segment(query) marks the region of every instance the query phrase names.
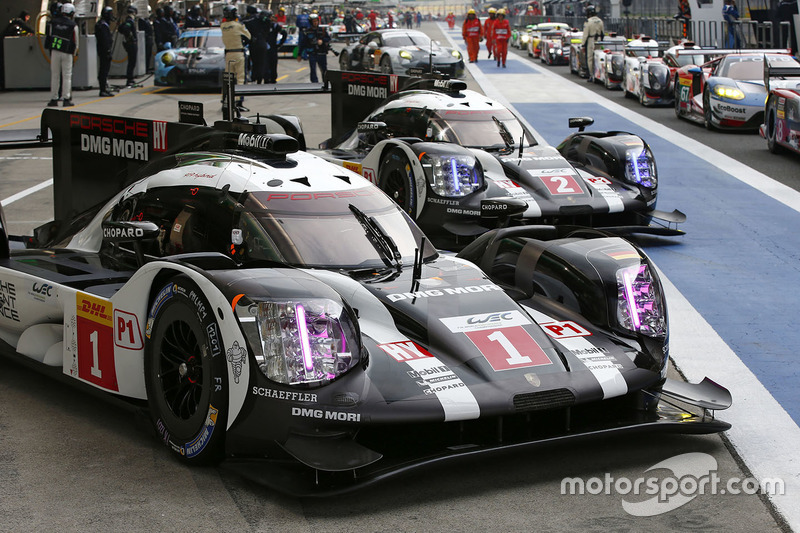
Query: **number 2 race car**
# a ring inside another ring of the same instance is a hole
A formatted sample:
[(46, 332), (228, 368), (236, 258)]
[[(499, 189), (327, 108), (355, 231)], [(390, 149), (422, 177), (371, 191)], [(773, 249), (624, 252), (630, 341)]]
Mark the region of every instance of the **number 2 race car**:
[[(363, 174), (394, 198), (440, 246), (455, 248), (449, 237), (462, 243), (492, 227), (482, 222), (481, 201), (490, 198), (515, 198), (526, 203), (521, 223), (564, 223), (601, 226), (624, 226), (621, 231), (678, 235), (683, 233), (671, 227), (647, 226), (654, 218), (671, 225), (686, 219), (679, 211), (668, 213), (655, 210), (658, 180), (656, 165), (651, 149), (640, 137), (624, 132), (581, 131), (593, 121), (585, 117), (572, 122), (582, 130), (569, 136), (556, 148), (538, 143), (532, 133), (502, 104), (474, 91), (464, 90), (465, 84), (459, 81), (403, 78), (399, 81), (376, 73), (357, 77), (332, 71), (329, 75), (335, 108), (332, 114), (334, 136), (313, 153)], [(359, 113), (368, 112), (371, 106), (374, 110), (360, 123), (356, 122)], [(370, 94), (380, 94), (386, 99), (370, 98)]]
[[(8, 355), (79, 385), (100, 390), (148, 409), (159, 440), (179, 459), (189, 464), (219, 463), (254, 479), (292, 494), (320, 494), (348, 490), (424, 464), (571, 437), (650, 430), (692, 433), (721, 432), (729, 427), (708, 412), (730, 405), (730, 393), (709, 381), (694, 385), (665, 379), (668, 356), (667, 308), (656, 270), (644, 253), (627, 241), (592, 230), (546, 226), (491, 230), (457, 255), (438, 252), (403, 211), (387, 196), (363, 177), (296, 149), (299, 145), (269, 116), (259, 123), (223, 122), (211, 127), (47, 109), (42, 116), (42, 132), (53, 136), (56, 220), (37, 229), (32, 236), (2, 236), (0, 336)], [(678, 408), (659, 400), (665, 396), (694, 405)]]

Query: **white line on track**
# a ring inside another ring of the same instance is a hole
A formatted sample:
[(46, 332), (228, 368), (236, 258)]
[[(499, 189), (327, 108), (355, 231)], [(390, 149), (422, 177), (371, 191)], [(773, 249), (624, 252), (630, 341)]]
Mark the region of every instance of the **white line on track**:
[[(800, 428), (757, 378), (682, 294), (662, 273), (661, 277), (667, 294), (670, 325), (670, 352), (674, 363), (691, 382), (698, 382), (707, 376), (731, 390), (734, 401), (733, 406), (719, 415), (734, 426), (727, 433), (728, 438), (754, 476), (760, 480), (767, 478), (781, 478), (785, 485), (784, 495), (769, 495), (770, 501), (794, 531), (800, 531), (800, 507), (797, 503), (800, 492), (800, 458), (796, 451), (800, 442)], [(583, 87), (569, 87), (587, 96), (582, 102), (593, 101), (711, 163), (730, 175), (795, 210), (800, 212), (800, 193), (721, 153)], [(507, 106), (520, 116), (477, 66), (468, 64), (470, 73), (486, 94)], [(524, 63), (539, 74), (551, 77), (555, 81), (579, 85), (513, 54), (509, 54), (508, 60)], [(442, 26), (442, 32), (453, 47), (457, 46)]]
[(4, 207), (34, 193), (39, 191), (52, 185), (54, 180), (50, 179), (29, 188), (0, 201), (0, 205)]

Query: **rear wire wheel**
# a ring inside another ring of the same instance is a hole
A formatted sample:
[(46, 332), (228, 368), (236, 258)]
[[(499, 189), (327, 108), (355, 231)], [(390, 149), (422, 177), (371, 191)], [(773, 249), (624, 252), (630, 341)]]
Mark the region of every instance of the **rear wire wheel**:
[(145, 355), (145, 382), (150, 413), (159, 438), (175, 453), (190, 464), (214, 464), (224, 457), (224, 437), (227, 415), (227, 369), (224, 355), (220, 353), (221, 339), (213, 310), (196, 285), (185, 276), (177, 276), (164, 286), (153, 299), (147, 321), (149, 334)]
[(393, 147), (381, 160), (378, 183), (379, 187), (385, 192), (407, 213), (414, 219), (416, 218), (417, 193), (412, 164), (402, 149)]

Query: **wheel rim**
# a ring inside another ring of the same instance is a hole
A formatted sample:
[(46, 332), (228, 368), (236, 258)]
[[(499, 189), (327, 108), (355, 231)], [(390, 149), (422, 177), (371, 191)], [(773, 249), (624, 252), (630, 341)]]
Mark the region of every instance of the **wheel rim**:
[(164, 403), (174, 417), (179, 420), (189, 422), (199, 413), (201, 418), (206, 416), (207, 400), (204, 400), (204, 375), (206, 371), (200, 345), (191, 325), (184, 321), (178, 320), (169, 323), (164, 332), (158, 355), (158, 383)]
[(703, 109), (705, 126), (710, 130), (713, 126), (712, 121), (712, 116), (710, 106), (710, 99), (707, 92), (704, 96), (704, 105)]
[(381, 72), (385, 74), (390, 74), (392, 73), (392, 69), (390, 64), (389, 63), (389, 62), (385, 60), (381, 62)]
[(342, 53), (339, 60), (340, 66), (340, 70), (344, 71), (348, 69), (348, 57), (346, 53)]
[(405, 211), (409, 212), (408, 190), (406, 185), (407, 177), (403, 175), (403, 173), (398, 170), (394, 170), (387, 176), (385, 188), (386, 193)]

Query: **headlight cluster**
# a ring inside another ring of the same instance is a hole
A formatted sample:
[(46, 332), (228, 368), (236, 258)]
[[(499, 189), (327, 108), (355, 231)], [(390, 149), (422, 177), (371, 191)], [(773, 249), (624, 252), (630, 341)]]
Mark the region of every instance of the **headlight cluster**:
[(725, 98), (736, 100), (741, 100), (745, 98), (744, 93), (738, 88), (720, 85), (714, 87), (714, 91), (716, 95), (720, 97)]
[(434, 193), (440, 196), (451, 197), (462, 197), (472, 193), (482, 188), (484, 184), (483, 176), (475, 158), (469, 155), (437, 155), (425, 154), (421, 161), (426, 172), (431, 187)]
[(667, 332), (667, 324), (663, 297), (658, 282), (654, 280), (648, 265), (644, 263), (635, 266), (623, 268), (617, 271), (618, 296), (617, 301), (617, 319), (620, 326), (625, 329), (651, 337), (658, 338), (665, 337)]
[(413, 59), (413, 54), (410, 52), (406, 50), (400, 50), (398, 54), (402, 59), (409, 60)]
[(171, 52), (165, 52), (161, 57), (161, 61), (165, 66), (169, 66), (175, 62), (175, 57), (173, 53)]
[(251, 339), (255, 353), (255, 358), (263, 374), (274, 382), (289, 384), (321, 385), (329, 382), (356, 366), (360, 349), (354, 324), (345, 308), (341, 303), (325, 298), (260, 301), (251, 306), (251, 313), (256, 312), (257, 339)]
[(657, 188), (657, 175), (655, 161), (649, 149), (645, 146), (638, 146), (627, 149), (625, 156), (625, 177), (627, 181), (638, 184), (650, 189)]
[(456, 59), (461, 59), (462, 57), (461, 53), (457, 50), (452, 50), (451, 53)]

